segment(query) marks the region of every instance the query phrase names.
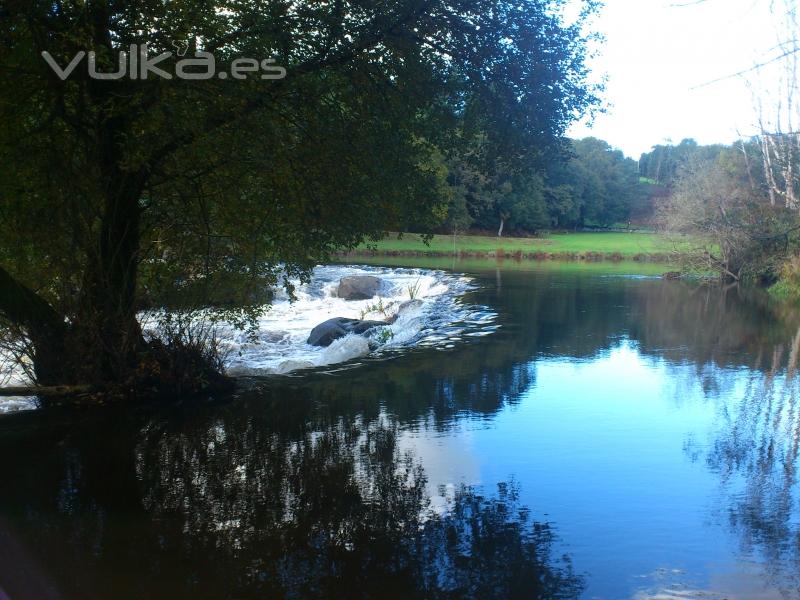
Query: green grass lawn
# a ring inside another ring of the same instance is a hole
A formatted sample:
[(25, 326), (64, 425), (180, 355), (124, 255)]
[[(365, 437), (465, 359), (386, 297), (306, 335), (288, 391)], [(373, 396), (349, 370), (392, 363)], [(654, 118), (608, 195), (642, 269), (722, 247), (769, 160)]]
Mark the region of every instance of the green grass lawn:
[[(589, 252), (605, 254), (619, 253), (627, 258), (639, 254), (664, 254), (674, 249), (671, 243), (655, 233), (581, 232), (579, 233), (555, 233), (537, 238), (521, 238), (461, 235), (457, 236), (447, 235), (435, 235), (429, 245), (425, 245), (420, 236), (415, 234), (404, 234), (400, 240), (395, 234), (373, 245), (380, 252), (420, 252), (451, 253), (455, 252), (482, 253), (502, 251), (507, 254), (519, 251), (526, 253), (544, 252), (549, 254), (572, 253), (584, 254)], [(367, 249), (367, 244), (363, 244), (362, 249)]]

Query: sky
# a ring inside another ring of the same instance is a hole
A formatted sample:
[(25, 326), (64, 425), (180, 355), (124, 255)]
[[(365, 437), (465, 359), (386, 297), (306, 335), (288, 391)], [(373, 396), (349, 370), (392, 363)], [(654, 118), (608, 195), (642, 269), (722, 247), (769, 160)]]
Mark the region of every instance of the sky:
[[(597, 116), (592, 127), (584, 122), (573, 125), (568, 132), (569, 137), (593, 136), (603, 139), (635, 159), (653, 146), (669, 140), (677, 144), (683, 138), (692, 137), (700, 143), (729, 143), (755, 132), (757, 120), (757, 106), (752, 89), (768, 92), (766, 84), (750, 85), (758, 77), (752, 73), (742, 77), (724, 78), (774, 55), (778, 36), (777, 19), (770, 12), (771, 0), (645, 0), (606, 0), (606, 5), (591, 27), (605, 36), (605, 42), (598, 46), (599, 55), (589, 63), (595, 79), (605, 74), (607, 81), (603, 96), (608, 113)], [(719, 78), (726, 79), (717, 83), (702, 85)]]

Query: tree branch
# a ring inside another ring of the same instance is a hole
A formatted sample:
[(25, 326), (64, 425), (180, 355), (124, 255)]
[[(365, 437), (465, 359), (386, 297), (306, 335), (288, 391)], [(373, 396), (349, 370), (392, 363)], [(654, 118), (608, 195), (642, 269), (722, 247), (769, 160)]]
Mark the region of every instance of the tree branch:
[(9, 321), (26, 329), (35, 330), (49, 329), (54, 333), (63, 330), (65, 326), (64, 321), (51, 305), (35, 292), (17, 280), (0, 265), (0, 314)]
[(87, 394), (100, 389), (89, 385), (57, 385), (55, 386), (21, 386), (0, 388), (0, 397), (22, 396), (20, 397), (44, 396), (48, 397)]

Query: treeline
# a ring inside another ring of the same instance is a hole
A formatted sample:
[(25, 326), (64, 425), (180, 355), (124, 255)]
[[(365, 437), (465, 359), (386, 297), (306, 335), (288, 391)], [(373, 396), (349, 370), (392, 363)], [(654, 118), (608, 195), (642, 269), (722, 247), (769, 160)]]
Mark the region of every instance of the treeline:
[(640, 181), (636, 162), (602, 140), (591, 137), (579, 140), (564, 139), (560, 147), (534, 167), (513, 170), (503, 163), (484, 165), (473, 159), (478, 153), (470, 149), (449, 158), (442, 158), (439, 167), (446, 172), (446, 206), (438, 231), (450, 233), (471, 230), (497, 233), (535, 234), (543, 230), (564, 229), (607, 228), (617, 225), (628, 226), (633, 218), (640, 223), (646, 221), (651, 214), (651, 198), (654, 187)]
[(699, 145), (694, 139), (686, 138), (676, 145), (671, 144), (655, 145), (650, 152), (642, 154), (639, 161), (639, 175), (649, 183), (669, 187), (673, 185), (681, 175), (684, 168), (692, 162), (716, 159), (726, 147), (722, 144), (708, 145)]

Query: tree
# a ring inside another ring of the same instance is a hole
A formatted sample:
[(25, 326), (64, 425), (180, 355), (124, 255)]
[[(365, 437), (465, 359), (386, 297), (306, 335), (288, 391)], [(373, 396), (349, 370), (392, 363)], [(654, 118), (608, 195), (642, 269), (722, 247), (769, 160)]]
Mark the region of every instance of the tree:
[(456, 156), (449, 164), (448, 182), (453, 192), (449, 213), (465, 216), (479, 229), (497, 231), (498, 238), (508, 231), (533, 233), (553, 227), (606, 227), (629, 220), (632, 208), (642, 197), (636, 163), (601, 139), (587, 138), (582, 140), (563, 140), (561, 144), (552, 148), (547, 157), (520, 165), (497, 161), (487, 166), (475, 157), (481, 155), (481, 140), (477, 140), (468, 152)]
[(459, 182), (455, 197), (464, 203), (470, 221), (480, 228), (485, 229), (496, 230), (499, 238), (508, 230), (533, 232), (546, 227), (549, 223), (543, 195), (543, 181), (536, 166), (514, 169), (506, 164), (495, 165), (493, 172), (488, 173), (465, 161), (460, 161), (453, 166), (454, 176), (453, 181)]
[[(800, 104), (797, 99), (800, 94), (800, 41), (797, 36), (800, 25), (800, 17), (794, 2), (784, 0), (779, 31), (779, 43), (776, 47), (779, 53), (769, 71), (771, 78), (768, 88), (768, 96), (775, 99), (773, 106), (765, 109), (761, 100), (758, 107), (759, 138), (763, 171), (766, 177), (767, 187), (771, 204), (782, 203), (789, 209), (800, 210), (800, 128)], [(769, 65), (765, 64), (756, 66), (757, 71)], [(774, 72), (776, 66), (779, 72)]]
[[(264, 290), (293, 275), (304, 275), (331, 251), (412, 223), (432, 223), (441, 216), (442, 171), (428, 168), (436, 149), (457, 145), (456, 132), (487, 132), (481, 160), (529, 161), (555, 145), (569, 122), (597, 103), (593, 88), (586, 83), (584, 21), (597, 7), (587, 0), (578, 22), (566, 26), (558, 16), (564, 0), (398, 0), (388, 3), (337, 0), (329, 3), (240, 0), (155, 2), (11, 0), (5, 3), (0, 29), (0, 253), (0, 317), (28, 340), (35, 378), (42, 384), (87, 382), (130, 383), (170, 371), (180, 379), (169, 353), (179, 346), (144, 339), (136, 312), (144, 306), (176, 306), (190, 310), (211, 304), (247, 317), (264, 304)], [(108, 74), (131, 62), (145, 43), (149, 55), (174, 52), (157, 65), (167, 73), (179, 74), (184, 54), (198, 61), (185, 71), (203, 78), (124, 77), (99, 79), (88, 76), (92, 69)], [(85, 51), (88, 69), (77, 68), (63, 81), (42, 57), (44, 51), (62, 68)], [(264, 81), (258, 65), (274, 78)]]
[(686, 138), (677, 145), (668, 144), (652, 146), (651, 152), (642, 154), (639, 161), (639, 175), (660, 185), (670, 186), (674, 184), (682, 168), (687, 167), (692, 160), (714, 160), (723, 149), (724, 145), (706, 145), (700, 146), (694, 139)]
[(548, 174), (547, 191), (548, 208), (553, 225), (560, 227), (608, 226), (629, 220), (631, 207), (639, 196), (639, 183), (635, 161), (625, 157), (621, 151), (613, 149), (607, 142), (594, 138), (571, 141), (569, 149), (571, 157), (565, 163), (552, 165)]
[(775, 280), (779, 264), (797, 243), (797, 229), (794, 215), (784, 207), (773, 205), (769, 201), (764, 173), (754, 173), (748, 167), (757, 151), (757, 146), (742, 144), (742, 149), (729, 148), (719, 154), (716, 160), (695, 160), (681, 170), (672, 195), (660, 209), (660, 223), (666, 231), (686, 236), (679, 239), (681, 257), (695, 268), (720, 272), (725, 279), (737, 281), (745, 279)]

